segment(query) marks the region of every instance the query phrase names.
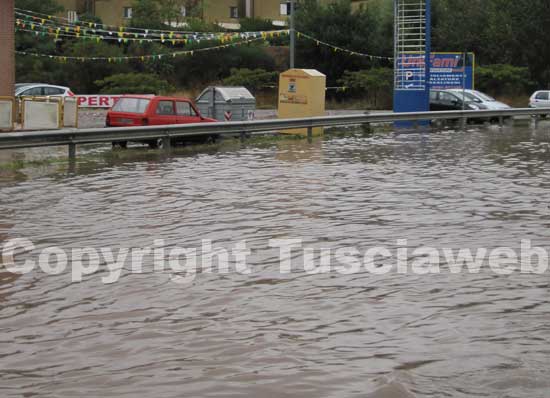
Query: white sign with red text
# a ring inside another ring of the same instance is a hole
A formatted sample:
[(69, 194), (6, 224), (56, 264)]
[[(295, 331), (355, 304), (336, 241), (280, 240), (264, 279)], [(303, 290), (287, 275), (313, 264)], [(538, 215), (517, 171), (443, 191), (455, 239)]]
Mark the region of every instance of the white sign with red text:
[(122, 95), (77, 95), (79, 108), (111, 108)]

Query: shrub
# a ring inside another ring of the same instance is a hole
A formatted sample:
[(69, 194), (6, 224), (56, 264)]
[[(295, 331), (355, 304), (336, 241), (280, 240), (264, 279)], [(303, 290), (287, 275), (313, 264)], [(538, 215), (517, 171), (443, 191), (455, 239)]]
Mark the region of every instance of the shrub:
[[(393, 83), (393, 70), (390, 68), (374, 68), (355, 72), (345, 71), (342, 77), (338, 82), (344, 86), (353, 95), (358, 96), (367, 97), (375, 108), (381, 105), (386, 106), (391, 98)], [(382, 99), (385, 104), (380, 104)]]
[(257, 91), (265, 88), (268, 86), (276, 84), (278, 73), (276, 72), (269, 72), (263, 69), (253, 69), (241, 68), (243, 69), (232, 68), (230, 76), (223, 80), (223, 85), (236, 86), (244, 86), (252, 91)]
[(15, 6), (22, 9), (27, 10), (33, 10), (33, 11), (52, 15), (58, 12), (63, 11), (63, 6), (59, 5), (57, 1), (53, 0), (15, 0)]
[(504, 64), (496, 64), (476, 68), (476, 87), (493, 95), (509, 95), (513, 96), (529, 92), (533, 87), (533, 83), (530, 78), (529, 68), (525, 67), (520, 67)]
[(81, 21), (76, 23), (81, 25), (86, 24), (83, 22), (91, 22), (95, 23), (99, 25), (103, 25), (103, 22), (101, 18), (92, 13), (85, 13), (79, 15), (79, 21)]
[(240, 31), (245, 32), (270, 31), (278, 28), (273, 25), (273, 21), (268, 19), (254, 18), (243, 18), (239, 20), (240, 26)]
[(231, 68), (247, 68), (251, 69), (260, 68), (266, 70), (274, 70), (275, 66), (273, 58), (266, 53), (263, 47), (252, 45), (242, 45), (237, 47), (224, 49), (216, 51), (197, 52), (191, 57), (178, 57), (173, 60), (174, 70), (178, 71), (172, 75), (174, 82), (178, 87), (195, 88), (199, 88), (227, 78), (231, 75)]
[(134, 0), (132, 3), (132, 17), (130, 21), (130, 26), (149, 29), (164, 29), (165, 27), (163, 21), (157, 2), (152, 0)]
[(224, 30), (217, 24), (205, 21), (203, 19), (194, 17), (190, 17), (185, 20), (186, 25), (185, 30), (196, 32), (220, 32)]
[(95, 82), (100, 88), (100, 93), (105, 94), (161, 94), (174, 91), (174, 88), (166, 81), (161, 79), (156, 75), (150, 74), (128, 73), (117, 74)]

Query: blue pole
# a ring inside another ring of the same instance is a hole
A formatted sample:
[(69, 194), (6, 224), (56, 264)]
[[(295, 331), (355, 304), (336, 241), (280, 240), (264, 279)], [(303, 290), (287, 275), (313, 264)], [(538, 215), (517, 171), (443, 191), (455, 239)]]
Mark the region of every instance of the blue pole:
[(426, 54), (425, 63), (425, 70), (426, 76), (425, 76), (427, 95), (426, 94), (427, 102), (427, 108), (429, 111), (429, 99), (430, 87), (431, 65), (431, 0), (426, 0), (426, 21), (425, 30), (426, 28), (425, 37), (425, 48)]

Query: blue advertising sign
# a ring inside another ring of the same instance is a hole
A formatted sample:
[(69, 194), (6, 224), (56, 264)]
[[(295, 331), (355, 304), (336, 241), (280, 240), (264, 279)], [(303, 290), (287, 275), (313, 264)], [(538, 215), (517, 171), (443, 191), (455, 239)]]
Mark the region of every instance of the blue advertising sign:
[[(394, 0), (395, 30), (394, 41), (394, 87), (393, 110), (397, 112), (420, 112), (429, 110), (430, 84), (429, 86), (430, 66), (429, 58), (431, 51), (431, 0), (420, 1), (416, 0)], [(408, 121), (395, 122), (396, 127), (409, 127), (415, 124)], [(422, 120), (420, 124), (426, 124), (429, 122)]]
[(426, 91), (426, 71), (425, 58), (424, 54), (412, 53), (410, 54), (403, 54), (397, 59), (395, 77), (395, 90), (414, 91)]
[[(404, 53), (395, 59), (394, 93), (393, 110), (396, 112), (421, 112), (429, 110), (429, 86), (428, 82), (429, 70), (429, 63), (425, 61), (428, 57), (420, 53)], [(409, 127), (413, 124), (409, 122), (395, 122), (396, 127)]]
[(429, 84), (431, 89), (462, 89), (460, 88), (470, 89), (474, 89), (474, 73), (475, 57), (474, 53), (466, 53), (466, 61), (464, 70), (464, 53), (431, 53), (430, 58), (430, 73)]

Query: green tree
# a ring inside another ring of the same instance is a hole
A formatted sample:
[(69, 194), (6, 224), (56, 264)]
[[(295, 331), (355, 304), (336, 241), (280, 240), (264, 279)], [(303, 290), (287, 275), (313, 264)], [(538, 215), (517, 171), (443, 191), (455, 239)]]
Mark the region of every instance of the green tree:
[[(393, 22), (391, 2), (380, 0), (372, 0), (369, 6), (352, 12), (350, 0), (341, 0), (325, 5), (320, 5), (316, 0), (306, 0), (300, 7), (296, 14), (296, 26), (297, 30), (325, 42), (353, 51), (391, 57), (393, 52), (392, 29)], [(298, 39), (297, 52), (297, 66), (317, 69), (326, 74), (329, 85), (333, 85), (341, 77), (345, 70), (358, 70), (377, 65), (377, 61), (362, 57), (347, 55), (305, 39)]]
[(273, 21), (269, 19), (253, 18), (242, 18), (239, 20), (240, 26), (240, 31), (244, 32), (248, 32), (267, 31), (274, 30), (277, 28), (273, 25)]
[(18, 8), (35, 12), (47, 14), (51, 15), (63, 10), (63, 7), (58, 4), (55, 0), (15, 0), (15, 6)]
[(134, 0), (132, 6), (133, 10), (131, 22), (131, 26), (151, 29), (175, 29), (175, 27), (181, 28), (184, 23), (187, 25), (185, 30), (194, 31), (218, 31), (221, 29), (216, 25), (205, 22), (202, 18), (204, 3), (200, 0)]
[(202, 18), (203, 16), (203, 12), (204, 8), (206, 5), (204, 0), (184, 0), (184, 4), (186, 12), (187, 17), (198, 18)]
[(102, 19), (96, 15), (92, 13), (86, 13), (79, 15), (79, 20), (82, 21), (89, 22), (93, 22), (99, 25), (102, 25), (103, 23)]
[(393, 84), (393, 70), (390, 68), (374, 68), (367, 70), (362, 70), (353, 72), (349, 71), (345, 71), (342, 77), (338, 82), (351, 92), (352, 95), (366, 97), (371, 101), (375, 109), (379, 107), (381, 97), (387, 103), (391, 96)]
[(185, 30), (196, 32), (219, 32), (223, 31), (223, 27), (222, 29), (218, 24), (208, 22), (200, 18), (194, 17), (187, 17), (186, 20), (186, 26)]
[(241, 68), (243, 69), (231, 68), (231, 75), (223, 80), (223, 85), (234, 86), (243, 86), (252, 91), (256, 91), (264, 89), (268, 86), (277, 84), (278, 72), (269, 72), (263, 69), (255, 69)]
[(273, 58), (268, 55), (262, 46), (250, 45), (251, 46), (244, 45), (215, 51), (197, 52), (191, 57), (178, 57), (173, 60), (174, 69), (178, 72), (173, 75), (174, 82), (178, 87), (195, 88), (201, 88), (211, 83), (220, 81), (229, 76), (231, 72), (231, 68), (263, 69), (267, 71), (272, 71), (276, 68)]
[(483, 60), (488, 54), (488, 49), (487, 42), (489, 38), (489, 30), (488, 21), (492, 11), (492, 0), (436, 0), (432, 2), (433, 8), (432, 51), (473, 51)]
[(436, 0), (433, 3), (433, 49), (437, 51), (472, 51), (476, 53), (476, 58), (482, 65), (503, 64), (528, 67), (531, 76), (542, 88), (550, 85), (550, 67), (547, 61), (550, 56), (550, 25), (547, 20), (550, 13), (550, 2), (542, 0)]
[(134, 0), (132, 4), (132, 17), (130, 21), (130, 26), (148, 29), (164, 29), (165, 27), (162, 15), (158, 6), (157, 0)]
[(494, 95), (508, 95), (512, 96), (527, 92), (533, 88), (533, 83), (530, 78), (530, 73), (528, 67), (517, 67), (509, 65), (497, 64), (483, 67), (478, 67), (476, 71), (476, 85), (480, 90), (489, 92)]
[(191, 2), (187, 0), (157, 0), (158, 7), (162, 22), (169, 26), (178, 25), (184, 21), (185, 17), (182, 13), (183, 8), (187, 9), (190, 5)]
[(106, 79), (96, 81), (96, 83), (100, 88), (100, 92), (104, 94), (165, 94), (174, 91), (174, 88), (165, 80), (156, 75), (150, 74), (127, 73), (125, 74), (119, 74), (107, 77)]
[(517, 66), (528, 66), (532, 76), (541, 87), (550, 87), (550, 66), (548, 62), (550, 58), (550, 25), (547, 20), (550, 13), (550, 2), (545, 0), (515, 1), (492, 0), (493, 8), (489, 23), (491, 34), (491, 40), (486, 45), (493, 51), (493, 62), (508, 63)]

